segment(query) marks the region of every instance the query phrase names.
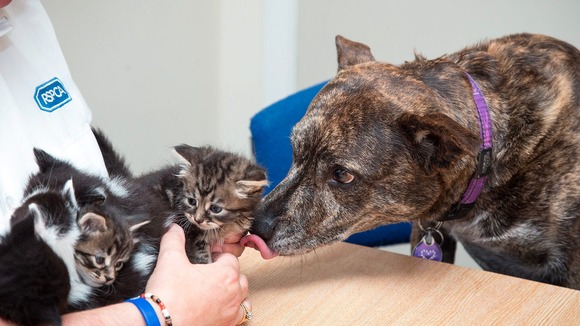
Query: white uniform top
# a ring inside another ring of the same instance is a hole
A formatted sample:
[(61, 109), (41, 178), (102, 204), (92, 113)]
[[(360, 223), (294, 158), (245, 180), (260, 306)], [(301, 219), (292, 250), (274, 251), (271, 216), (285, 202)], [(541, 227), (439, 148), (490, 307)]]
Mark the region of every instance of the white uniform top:
[(51, 23), (39, 0), (17, 0), (0, 10), (0, 235), (6, 232), (12, 211), (22, 202), (23, 190), (30, 175), (38, 171), (32, 148), (37, 147), (60, 159), (68, 160), (80, 169), (95, 174), (107, 175), (102, 156), (90, 128), (91, 113), (71, 75), (60, 48)]

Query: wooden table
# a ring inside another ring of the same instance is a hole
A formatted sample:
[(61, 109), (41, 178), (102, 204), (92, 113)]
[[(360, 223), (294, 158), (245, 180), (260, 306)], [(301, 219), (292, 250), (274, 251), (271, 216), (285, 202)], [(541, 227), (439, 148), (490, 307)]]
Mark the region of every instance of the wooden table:
[(257, 251), (246, 249), (241, 258), (242, 272), (248, 276), (254, 317), (248, 326), (274, 325), (580, 325), (580, 291), (573, 290), (463, 267), (419, 259), (375, 249), (344, 243), (339, 243), (302, 256), (292, 257), (279, 257), (269, 261), (263, 261)]

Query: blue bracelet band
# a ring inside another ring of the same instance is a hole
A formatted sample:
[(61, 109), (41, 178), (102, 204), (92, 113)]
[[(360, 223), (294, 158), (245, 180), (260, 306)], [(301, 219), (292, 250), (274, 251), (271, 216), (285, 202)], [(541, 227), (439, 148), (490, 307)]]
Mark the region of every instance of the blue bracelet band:
[(129, 299), (124, 302), (129, 302), (135, 305), (139, 310), (144, 319), (147, 326), (161, 326), (156, 312), (150, 302), (143, 298), (139, 297), (135, 298)]

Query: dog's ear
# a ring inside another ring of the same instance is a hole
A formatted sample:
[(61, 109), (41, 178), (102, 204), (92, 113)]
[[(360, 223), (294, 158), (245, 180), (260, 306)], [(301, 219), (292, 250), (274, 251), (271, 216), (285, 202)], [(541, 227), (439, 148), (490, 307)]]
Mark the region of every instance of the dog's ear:
[(375, 60), (368, 46), (364, 44), (351, 41), (339, 35), (337, 35), (335, 39), (337, 51), (338, 59), (338, 69), (339, 71), (349, 66), (357, 64), (371, 61), (375, 61)]
[(460, 159), (466, 155), (476, 156), (480, 142), (479, 135), (465, 128), (444, 114), (438, 113), (433, 113), (421, 116), (410, 113), (404, 113), (399, 117), (398, 122), (400, 128), (403, 134), (412, 145), (412, 154), (414, 158), (420, 166), (428, 175), (449, 169)]

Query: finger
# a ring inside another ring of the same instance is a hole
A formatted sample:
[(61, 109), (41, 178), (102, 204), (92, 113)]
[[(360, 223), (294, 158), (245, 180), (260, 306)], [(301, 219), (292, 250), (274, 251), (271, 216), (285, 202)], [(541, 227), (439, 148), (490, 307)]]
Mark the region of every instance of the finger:
[(240, 267), (238, 259), (233, 255), (229, 253), (215, 253), (212, 255), (212, 259), (213, 263), (221, 264), (225, 267), (229, 266), (229, 267), (233, 268), (235, 272), (239, 274), (240, 270)]
[(250, 300), (246, 298), (246, 300), (245, 298), (243, 302), (251, 313), (252, 310), (252, 305)]
[(249, 290), (249, 282), (246, 275), (242, 274), (241, 273), (239, 277), (239, 281), (241, 288), (243, 297), (247, 297)]
[(172, 224), (168, 230), (163, 236), (161, 240), (160, 247), (159, 255), (168, 251), (175, 250), (181, 251), (185, 251), (185, 237), (183, 229), (176, 224)]
[(214, 253), (212, 262), (213, 261), (215, 263), (219, 263), (232, 266), (239, 265), (239, 262), (237, 258), (232, 254), (224, 252), (217, 252), (219, 253)]
[[(252, 309), (251, 302), (247, 299), (245, 299), (240, 305), (240, 307), (238, 315), (238, 321), (237, 325), (239, 325), (246, 322), (252, 318), (252, 312), (251, 314)], [(243, 306), (245, 306), (245, 310), (244, 308)]]
[(230, 234), (225, 237), (224, 240), (225, 243), (229, 243), (231, 244), (238, 243), (242, 237), (246, 235), (247, 232), (242, 232), (244, 233), (240, 233)]
[(244, 251), (245, 249), (246, 248), (238, 243), (235, 244), (224, 244), (223, 249), (222, 247), (223, 252), (227, 252), (232, 254), (236, 256), (236, 257), (240, 257)]
[(224, 252), (230, 253), (238, 257), (244, 252), (245, 249), (246, 248), (238, 243), (223, 243), (225, 244), (212, 246), (211, 251), (211, 252), (215, 252), (219, 253)]

